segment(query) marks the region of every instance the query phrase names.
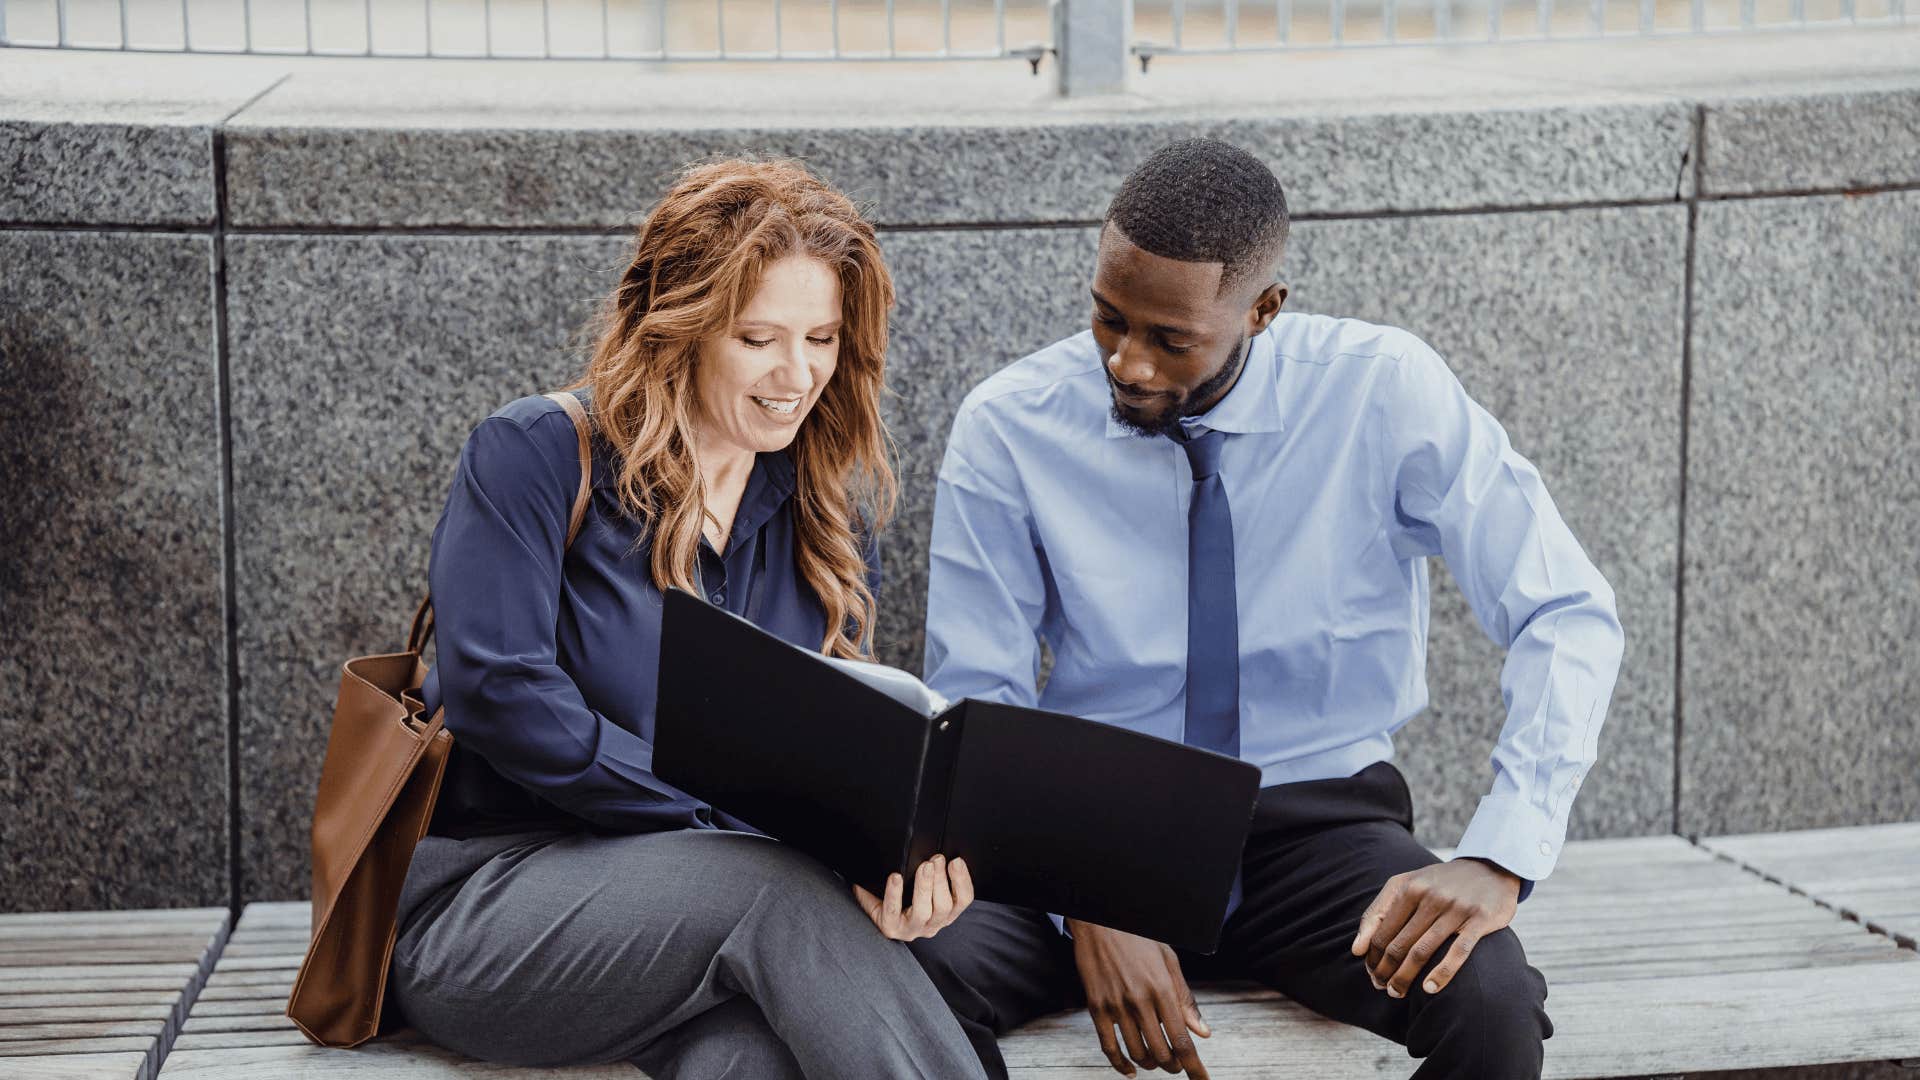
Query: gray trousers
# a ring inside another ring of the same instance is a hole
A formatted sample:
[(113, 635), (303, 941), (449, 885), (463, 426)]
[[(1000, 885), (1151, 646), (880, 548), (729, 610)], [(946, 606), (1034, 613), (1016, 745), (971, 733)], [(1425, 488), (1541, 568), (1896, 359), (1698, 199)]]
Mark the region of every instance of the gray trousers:
[(885, 938), (856, 904), (848, 884), (811, 857), (769, 838), (733, 832), (685, 830), (633, 835), (547, 831), (465, 839), (423, 837), (407, 876), (389, 982), (389, 1003), (428, 1040), (472, 1058), (526, 1067), (630, 1061), (656, 1079), (812, 1077), (981, 1077), (982, 1065), (957, 1021), (905, 944)]

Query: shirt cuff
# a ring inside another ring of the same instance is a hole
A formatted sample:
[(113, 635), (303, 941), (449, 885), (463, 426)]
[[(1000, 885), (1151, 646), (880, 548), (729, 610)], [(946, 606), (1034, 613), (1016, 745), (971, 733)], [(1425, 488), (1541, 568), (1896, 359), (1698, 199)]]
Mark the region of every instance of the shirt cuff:
[[(1520, 885), (1516, 900), (1517, 904), (1525, 901), (1533, 890), (1535, 882), (1525, 878), (1519, 878)], [(1473, 858), (1477, 861), (1482, 861), (1505, 870), (1506, 868), (1483, 857), (1467, 856), (1467, 858)]]
[(1067, 930), (1064, 925), (1064, 919), (1061, 915), (1049, 912), (1047, 916), (1053, 923), (1058, 931), (1065, 936), (1071, 939), (1072, 935)]
[(1453, 854), (1453, 858), (1476, 857), (1492, 862), (1522, 878), (1522, 899), (1531, 892), (1531, 883), (1546, 879), (1553, 870), (1564, 842), (1566, 822), (1549, 817), (1523, 798), (1509, 794), (1494, 794), (1483, 798)]

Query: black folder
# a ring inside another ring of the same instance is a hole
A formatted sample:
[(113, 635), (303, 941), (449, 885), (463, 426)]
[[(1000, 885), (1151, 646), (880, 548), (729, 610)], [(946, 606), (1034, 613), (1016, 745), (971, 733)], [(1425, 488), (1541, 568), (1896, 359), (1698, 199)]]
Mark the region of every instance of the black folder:
[(913, 869), (936, 853), (966, 860), (979, 899), (1038, 908), (1204, 953), (1213, 953), (1258, 793), (1260, 770), (1235, 758), (1066, 714), (966, 699), (931, 717), (825, 661), (683, 591), (667, 591), (661, 642), (653, 767), (659, 778), (812, 855), (878, 896), (890, 872), (902, 872), (910, 893)]

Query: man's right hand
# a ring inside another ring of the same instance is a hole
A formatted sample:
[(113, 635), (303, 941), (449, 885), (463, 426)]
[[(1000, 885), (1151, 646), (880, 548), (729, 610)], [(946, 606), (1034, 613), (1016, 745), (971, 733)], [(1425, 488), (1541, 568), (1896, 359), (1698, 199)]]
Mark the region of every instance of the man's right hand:
[(1189, 1032), (1210, 1038), (1210, 1031), (1200, 1014), (1172, 948), (1159, 942), (1069, 918), (1066, 923), (1074, 943), (1074, 953), (1100, 1046), (1115, 1069), (1130, 1077), (1135, 1075), (1134, 1063), (1204, 1080), (1208, 1077)]

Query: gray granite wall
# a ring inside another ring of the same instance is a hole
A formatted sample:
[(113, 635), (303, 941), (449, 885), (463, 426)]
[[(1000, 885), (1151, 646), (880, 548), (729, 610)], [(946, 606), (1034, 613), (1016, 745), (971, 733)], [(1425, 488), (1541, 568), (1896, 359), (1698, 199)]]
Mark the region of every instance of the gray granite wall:
[[(0, 570), (0, 910), (189, 904), (305, 896), (307, 823), (342, 657), (396, 647), (424, 583), (428, 541), (461, 440), (496, 404), (571, 376), (570, 338), (620, 269), (630, 223), (681, 159), (742, 148), (801, 154), (873, 207), (899, 287), (888, 416), (899, 442), (903, 516), (887, 542), (883, 658), (917, 668), (932, 480), (954, 404), (973, 382), (1024, 352), (1082, 328), (1096, 219), (1113, 180), (1161, 139), (1206, 129), (1255, 147), (1289, 180), (1299, 223), (1285, 269), (1297, 307), (1406, 325), (1436, 345), (1542, 472), (1563, 514), (1617, 589), (1629, 647), (1595, 772), (1573, 816), (1576, 836), (1797, 827), (1920, 816), (1920, 746), (1907, 715), (1919, 698), (1920, 388), (1919, 197), (1920, 86), (1729, 100), (1650, 95), (1564, 106), (1205, 119), (1095, 117), (1033, 125), (568, 131), (311, 124), (295, 82), (231, 118), (268, 81), (195, 96), (167, 117), (88, 125), (57, 115), (0, 122), (0, 267), (0, 478), (7, 490)], [(1426, 841), (1451, 845), (1489, 779), (1501, 656), (1436, 566), (1429, 711), (1400, 740)], [(152, 163), (148, 187), (117, 198), (138, 162)]]

